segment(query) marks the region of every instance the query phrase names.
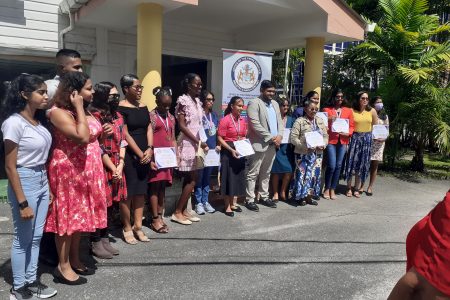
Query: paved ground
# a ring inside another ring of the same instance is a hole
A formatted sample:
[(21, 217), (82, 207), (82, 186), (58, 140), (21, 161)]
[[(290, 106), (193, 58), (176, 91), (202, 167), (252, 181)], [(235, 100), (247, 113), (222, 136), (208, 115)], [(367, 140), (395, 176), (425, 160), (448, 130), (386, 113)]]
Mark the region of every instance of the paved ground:
[[(235, 218), (230, 218), (221, 213), (205, 216), (200, 223), (189, 226), (170, 224), (170, 234), (160, 236), (146, 229), (152, 239), (151, 243), (129, 246), (116, 237), (116, 245), (121, 250), (121, 255), (111, 260), (87, 260), (94, 265), (96, 261), (97, 272), (84, 287), (71, 287), (53, 283), (50, 268), (42, 268), (42, 281), (59, 289), (56, 299), (180, 299), (244, 299), (385, 299), (405, 268), (405, 237), (410, 227), (430, 210), (444, 195), (449, 186), (447, 181), (422, 180), (418, 183), (408, 182), (391, 177), (379, 178), (374, 197), (364, 196), (359, 200), (342, 196), (336, 201), (321, 200), (318, 207), (294, 207), (283, 203), (276, 209), (262, 207), (259, 214), (245, 210)], [(10, 216), (9, 208), (5, 203), (0, 206), (0, 299), (7, 299), (11, 281), (9, 250), (11, 238), (11, 222), (3, 219)], [(113, 234), (118, 235), (119, 228)]]

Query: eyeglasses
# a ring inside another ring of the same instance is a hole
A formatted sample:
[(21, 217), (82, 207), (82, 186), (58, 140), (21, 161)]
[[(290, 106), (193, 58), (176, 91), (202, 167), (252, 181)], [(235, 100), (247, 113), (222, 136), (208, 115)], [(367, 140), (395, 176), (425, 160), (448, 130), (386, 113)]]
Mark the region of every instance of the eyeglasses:
[(144, 86), (140, 85), (134, 85), (130, 87), (133, 88), (135, 90), (143, 90)]
[(214, 102), (216, 100), (213, 98), (206, 98), (206, 101), (210, 101)]
[(310, 108), (312, 109), (308, 108), (307, 110), (311, 112), (317, 112), (320, 110), (317, 108)]
[(202, 83), (198, 83), (196, 84), (192, 83), (191, 85), (198, 88), (202, 87), (204, 85)]
[(360, 100), (368, 100), (370, 98), (366, 97), (361, 97)]
[(282, 107), (289, 107), (289, 105), (287, 103), (286, 105), (282, 105)]
[(335, 96), (336, 99), (343, 99), (345, 97), (341, 96)]
[(119, 100), (120, 98), (120, 94), (110, 94), (108, 98), (108, 102), (107, 100), (108, 104), (110, 102), (114, 102)]

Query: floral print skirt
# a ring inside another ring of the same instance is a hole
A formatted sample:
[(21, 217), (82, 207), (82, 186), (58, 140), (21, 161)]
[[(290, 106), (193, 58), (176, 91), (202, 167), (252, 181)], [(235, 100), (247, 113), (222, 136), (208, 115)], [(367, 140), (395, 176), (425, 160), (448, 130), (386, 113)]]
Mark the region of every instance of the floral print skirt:
[(320, 196), (321, 176), (321, 170), (323, 155), (312, 152), (314, 153), (302, 154), (295, 154), (295, 170), (294, 177), (291, 183), (290, 194), (291, 198), (296, 201), (300, 201), (304, 198), (309, 195), (316, 196)]
[(369, 173), (370, 167), (372, 136), (371, 132), (365, 132), (361, 133), (357, 132), (354, 132), (351, 139), (345, 162), (344, 173), (344, 177), (347, 182), (353, 175), (357, 175), (361, 178), (361, 182), (364, 182), (367, 178)]

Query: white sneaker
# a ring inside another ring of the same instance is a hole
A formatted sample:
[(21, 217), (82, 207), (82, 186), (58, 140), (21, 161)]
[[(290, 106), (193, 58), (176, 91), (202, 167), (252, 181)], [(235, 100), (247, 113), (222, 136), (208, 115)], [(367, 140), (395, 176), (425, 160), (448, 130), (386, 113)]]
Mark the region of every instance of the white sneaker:
[(205, 214), (205, 210), (203, 204), (200, 203), (196, 205), (195, 210), (198, 215), (203, 215)]
[(204, 205), (205, 211), (209, 213), (214, 213), (216, 211), (207, 201)]

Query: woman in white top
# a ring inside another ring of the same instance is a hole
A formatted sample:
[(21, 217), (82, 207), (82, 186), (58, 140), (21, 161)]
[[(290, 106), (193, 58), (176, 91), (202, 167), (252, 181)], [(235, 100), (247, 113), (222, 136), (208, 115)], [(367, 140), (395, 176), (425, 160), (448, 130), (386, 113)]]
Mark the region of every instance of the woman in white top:
[(10, 299), (26, 299), (49, 298), (56, 294), (56, 290), (42, 284), (37, 277), (37, 267), (39, 248), (50, 200), (50, 195), (45, 165), (52, 142), (51, 136), (47, 129), (36, 120), (35, 115), (36, 110), (45, 108), (48, 100), (47, 88), (42, 78), (35, 75), (22, 74), (11, 82), (2, 107), (2, 130), (5, 149), (5, 167), (8, 180), (8, 199), (11, 205), (14, 231), (14, 235), (11, 250), (11, 262), (13, 273), (13, 285)]

